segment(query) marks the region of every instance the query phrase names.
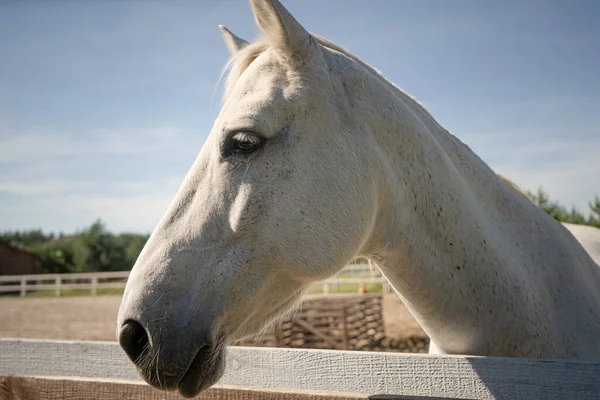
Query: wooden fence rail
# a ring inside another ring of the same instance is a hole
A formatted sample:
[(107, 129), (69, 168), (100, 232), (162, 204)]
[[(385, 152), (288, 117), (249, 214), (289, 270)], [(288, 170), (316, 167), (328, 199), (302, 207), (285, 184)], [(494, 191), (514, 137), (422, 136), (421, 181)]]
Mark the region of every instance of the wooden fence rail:
[[(41, 274), (0, 276), (0, 293), (20, 293), (21, 297), (25, 297), (28, 292), (34, 291), (49, 290), (54, 292), (55, 296), (60, 296), (63, 290), (89, 290), (92, 295), (96, 295), (99, 289), (124, 289), (130, 271), (117, 271), (111, 272), (72, 273), (58, 274)], [(329, 279), (316, 283), (314, 289), (326, 294), (339, 292), (342, 285), (350, 285), (380, 284), (385, 292), (390, 292), (389, 285), (384, 277), (375, 269), (366, 264), (352, 264), (346, 267), (335, 276)]]
[[(588, 400), (600, 398), (600, 363), (552, 360), (459, 356), (414, 355), (390, 353), (268, 348), (228, 347), (226, 372), (216, 387), (199, 397), (205, 399), (358, 399), (531, 399), (562, 400), (569, 399)], [(116, 393), (128, 394), (117, 398), (138, 399), (178, 398), (174, 395), (150, 389), (142, 383), (133, 366), (115, 342), (89, 342), (10, 339), (0, 339), (0, 399), (41, 398), (34, 395), (41, 392), (45, 398), (58, 399), (68, 393), (70, 399), (88, 398), (103, 399), (113, 398)]]
[(27, 293), (31, 291), (48, 290), (54, 291), (55, 295), (60, 297), (62, 290), (89, 290), (92, 295), (96, 295), (99, 289), (124, 289), (130, 271), (116, 271), (114, 272), (69, 273), (65, 274), (46, 274), (14, 275), (0, 276), (0, 293), (20, 292), (21, 297), (25, 297)]

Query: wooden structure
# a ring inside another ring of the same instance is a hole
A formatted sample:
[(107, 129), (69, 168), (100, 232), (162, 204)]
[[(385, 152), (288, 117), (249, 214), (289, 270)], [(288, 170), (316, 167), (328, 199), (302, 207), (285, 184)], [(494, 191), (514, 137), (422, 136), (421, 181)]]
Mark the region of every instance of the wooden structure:
[(33, 254), (10, 245), (4, 242), (0, 242), (0, 276), (22, 274), (37, 274), (37, 256)]
[(294, 318), (279, 325), (271, 332), (260, 337), (242, 341), (236, 344), (254, 346), (335, 349), (356, 350), (375, 345), (385, 338), (382, 310), (382, 296), (333, 295), (311, 296), (305, 299), (299, 312), (295, 314)]
[[(460, 356), (409, 355), (398, 353), (385, 353), (264, 348), (229, 347), (225, 374), (217, 386), (201, 394), (198, 398), (206, 400), (270, 399), (274, 400), (343, 399), (500, 399), (591, 400), (600, 398), (600, 363), (569, 361)], [(176, 394), (151, 389), (141, 382), (135, 368), (115, 342), (88, 342), (0, 339), (0, 400), (33, 399), (130, 399), (180, 399)]]

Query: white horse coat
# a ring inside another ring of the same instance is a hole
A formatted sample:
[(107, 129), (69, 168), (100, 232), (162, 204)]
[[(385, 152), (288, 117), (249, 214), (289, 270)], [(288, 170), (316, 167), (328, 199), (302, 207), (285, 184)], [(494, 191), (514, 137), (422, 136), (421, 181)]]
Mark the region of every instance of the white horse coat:
[(578, 241), (596, 263), (600, 266), (600, 229), (594, 227), (562, 222), (563, 226), (565, 226)]
[(355, 56), (324, 39), (308, 33), (277, 0), (252, 0), (253, 13), (264, 35), (251, 45), (223, 30), (228, 47), (234, 52), (223, 107), (205, 144), (172, 203), (140, 255), (129, 278), (118, 317), (118, 340), (143, 376), (153, 386), (192, 396), (216, 382), (223, 372), (226, 343), (256, 333), (291, 310), (311, 283), (331, 276), (358, 255), (373, 259), (434, 343), (432, 348), (442, 353), (583, 359), (600, 359), (600, 269), (568, 230), (526, 199), (510, 190), (466, 145), (442, 128), (421, 105)]

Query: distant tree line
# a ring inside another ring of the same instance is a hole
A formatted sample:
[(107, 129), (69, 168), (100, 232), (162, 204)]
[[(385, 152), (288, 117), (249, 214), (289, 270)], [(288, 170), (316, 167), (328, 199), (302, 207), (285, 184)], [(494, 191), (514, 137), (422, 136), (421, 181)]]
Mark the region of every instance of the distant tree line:
[(593, 226), (599, 228), (600, 228), (600, 198), (596, 195), (592, 201), (588, 203), (591, 212), (586, 216), (573, 207), (568, 209), (554, 201), (550, 201), (548, 194), (541, 188), (539, 188), (536, 193), (530, 192), (528, 190), (527, 194), (534, 203), (555, 219), (561, 222), (566, 222), (576, 224)]
[[(150, 235), (127, 233), (114, 235), (108, 231), (102, 221), (98, 220), (89, 227), (72, 235), (45, 233), (40, 230), (18, 231), (0, 233), (0, 240), (35, 254), (38, 256), (38, 270), (42, 273), (88, 272), (130, 270)], [(546, 192), (541, 187), (536, 193), (526, 192), (531, 200), (556, 220), (564, 222), (594, 226), (600, 228), (600, 199), (597, 195), (589, 204), (590, 213), (586, 216), (574, 208), (569, 209), (551, 200)]]
[(130, 270), (147, 240), (149, 235), (125, 233), (116, 235), (109, 232), (99, 219), (89, 227), (72, 235), (45, 233), (40, 230), (18, 231), (0, 233), (0, 240), (37, 255), (38, 259), (38, 271), (42, 273), (60, 273), (110, 271)]

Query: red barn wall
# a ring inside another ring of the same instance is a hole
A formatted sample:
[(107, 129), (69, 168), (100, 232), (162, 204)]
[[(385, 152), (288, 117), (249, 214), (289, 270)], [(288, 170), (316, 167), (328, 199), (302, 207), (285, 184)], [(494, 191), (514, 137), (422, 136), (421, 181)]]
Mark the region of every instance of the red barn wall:
[(14, 275), (33, 274), (37, 273), (36, 264), (36, 257), (29, 253), (3, 243), (0, 243), (0, 275)]

